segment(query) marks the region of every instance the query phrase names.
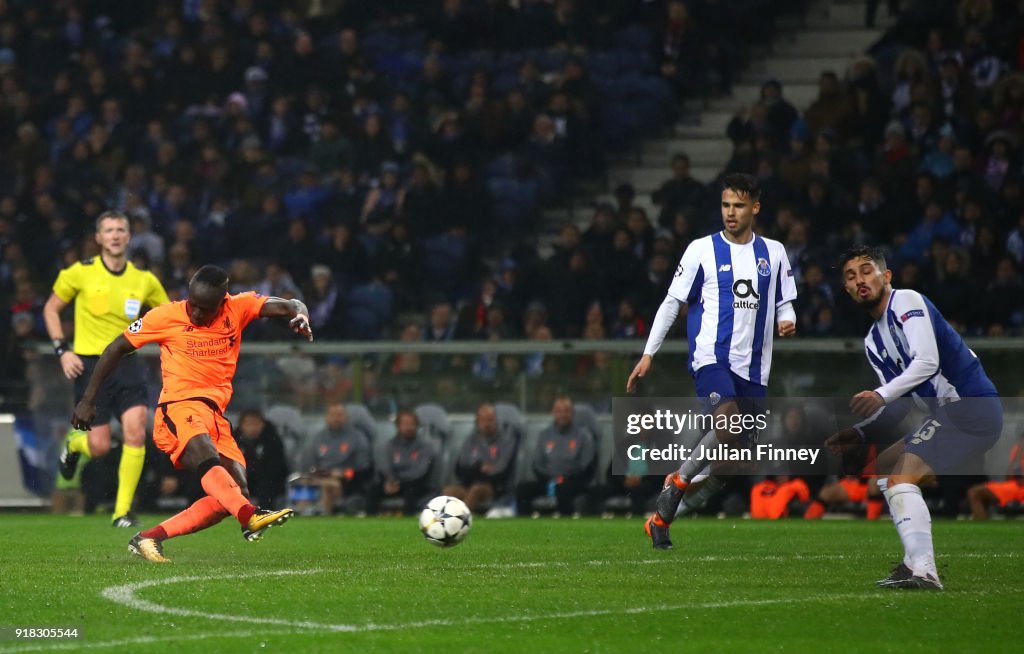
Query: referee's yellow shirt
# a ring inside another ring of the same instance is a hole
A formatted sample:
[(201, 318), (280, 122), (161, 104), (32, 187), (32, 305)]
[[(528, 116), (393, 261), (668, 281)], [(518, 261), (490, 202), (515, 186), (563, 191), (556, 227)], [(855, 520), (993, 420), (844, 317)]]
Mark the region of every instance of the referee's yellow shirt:
[(67, 304), (75, 300), (74, 319), (74, 353), (83, 356), (97, 356), (132, 322), (140, 316), (142, 305), (154, 307), (169, 301), (167, 294), (157, 278), (151, 272), (139, 270), (128, 261), (124, 270), (118, 273), (110, 272), (100, 257), (94, 257), (76, 263), (60, 272), (53, 286), (53, 292)]

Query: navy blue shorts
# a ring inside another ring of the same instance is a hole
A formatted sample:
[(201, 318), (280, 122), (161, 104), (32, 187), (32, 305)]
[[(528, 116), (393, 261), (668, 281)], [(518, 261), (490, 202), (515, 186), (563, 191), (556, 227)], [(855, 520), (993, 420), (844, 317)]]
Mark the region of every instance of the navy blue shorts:
[(761, 414), (766, 405), (767, 387), (751, 382), (737, 375), (723, 364), (716, 363), (701, 367), (695, 373), (696, 394), (706, 412), (713, 413), (721, 404), (730, 400), (736, 400), (741, 414)]
[(1000, 438), (1003, 422), (1002, 404), (999, 397), (976, 397), (963, 399), (940, 407), (913, 432), (904, 437), (905, 451), (921, 458), (938, 474), (959, 472), (963, 473), (983, 456)]

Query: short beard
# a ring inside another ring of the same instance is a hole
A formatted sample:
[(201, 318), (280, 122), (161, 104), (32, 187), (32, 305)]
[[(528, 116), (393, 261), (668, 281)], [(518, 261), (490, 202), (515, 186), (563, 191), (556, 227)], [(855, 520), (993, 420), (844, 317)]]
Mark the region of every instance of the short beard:
[(876, 298), (869, 298), (862, 300), (857, 299), (861, 307), (870, 312), (880, 306), (882, 300), (884, 296), (884, 292), (880, 292)]

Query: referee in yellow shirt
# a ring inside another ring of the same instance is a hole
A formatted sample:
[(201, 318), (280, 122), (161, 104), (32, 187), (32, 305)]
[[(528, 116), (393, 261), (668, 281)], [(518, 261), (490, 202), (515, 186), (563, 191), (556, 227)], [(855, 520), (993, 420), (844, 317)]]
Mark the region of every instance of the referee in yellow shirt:
[[(96, 239), (102, 255), (73, 264), (59, 273), (43, 312), (46, 327), (65, 376), (75, 381), (75, 402), (79, 400), (103, 349), (140, 316), (143, 305), (153, 307), (169, 301), (166, 292), (157, 278), (150, 272), (137, 269), (127, 258), (126, 252), (130, 237), (128, 216), (118, 211), (105, 211), (96, 220)], [(110, 419), (116, 415), (121, 422), (124, 442), (119, 468), (117, 496), (113, 516), (113, 527), (134, 527), (138, 524), (131, 512), (132, 501), (142, 473), (145, 455), (147, 393), (143, 365), (137, 357), (129, 357), (123, 360), (116, 373), (107, 379), (98, 394), (96, 419), (89, 432), (73, 431), (67, 438), (60, 459), (60, 473), (67, 480), (74, 476), (80, 456), (102, 457), (109, 451), (111, 442)], [(66, 342), (59, 313), (74, 300), (74, 348)]]

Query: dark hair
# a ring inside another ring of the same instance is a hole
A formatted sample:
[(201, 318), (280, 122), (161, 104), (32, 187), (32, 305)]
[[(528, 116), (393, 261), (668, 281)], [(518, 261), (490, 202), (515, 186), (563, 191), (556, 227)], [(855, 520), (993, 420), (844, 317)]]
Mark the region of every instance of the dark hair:
[(722, 182), (722, 191), (727, 190), (731, 190), (740, 195), (746, 195), (754, 202), (760, 201), (761, 189), (757, 180), (754, 176), (743, 173), (730, 173), (723, 177)]
[(217, 266), (208, 264), (201, 267), (192, 278), (190, 284), (204, 284), (213, 287), (227, 287), (229, 278), (227, 271)]
[(120, 220), (128, 222), (130, 229), (131, 221), (125, 213), (119, 210), (106, 210), (97, 216), (95, 223), (95, 230), (99, 232), (102, 221), (109, 219)]
[(688, 165), (690, 165), (691, 161), (689, 156), (685, 153), (680, 152), (676, 154), (672, 157), (672, 163), (674, 164), (677, 162), (684, 162)]
[(418, 416), (413, 409), (407, 408), (402, 408), (397, 411), (395, 419), (396, 426), (400, 420), (402, 416), (411, 416), (414, 420), (418, 427), (420, 422)]
[(864, 245), (858, 245), (850, 248), (843, 252), (837, 262), (837, 267), (841, 275), (846, 263), (852, 260), (862, 258), (866, 258), (874, 262), (881, 271), (885, 271), (887, 267), (885, 256), (881, 249), (876, 247)]
[(239, 424), (247, 418), (257, 418), (262, 422), (266, 422), (266, 419), (263, 414), (261, 410), (257, 408), (248, 408), (241, 411), (239, 415)]

